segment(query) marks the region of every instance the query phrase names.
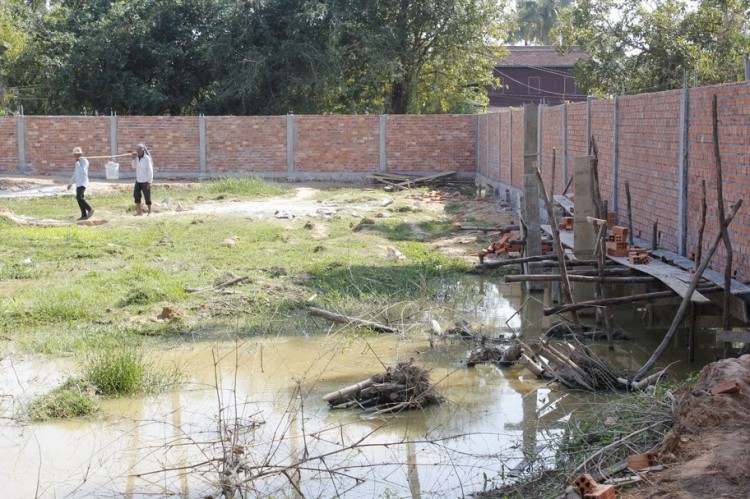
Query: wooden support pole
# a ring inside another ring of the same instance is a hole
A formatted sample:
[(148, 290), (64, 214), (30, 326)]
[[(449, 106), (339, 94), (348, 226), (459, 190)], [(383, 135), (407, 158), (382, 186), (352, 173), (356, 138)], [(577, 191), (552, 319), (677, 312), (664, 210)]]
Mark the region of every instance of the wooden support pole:
[[(704, 272), (722, 240), (721, 234), (716, 237), (708, 252), (701, 262), (692, 279), (689, 287), (673, 320), (672, 324), (660, 344), (649, 359), (633, 377), (634, 382), (639, 381), (655, 364), (666, 349), (683, 320), (688, 310), (693, 292), (695, 291), (703, 273)], [(742, 198), (735, 203), (725, 221), (725, 225), (728, 226), (742, 205), (743, 201)]]
[(652, 238), (652, 250), (655, 251), (658, 249), (658, 220), (653, 223)]
[[(713, 141), (716, 172), (718, 215), (720, 226), (721, 234), (726, 252), (724, 279), (723, 321), (723, 327), (725, 331), (731, 330), (731, 317), (730, 308), (731, 286), (733, 259), (733, 251), (727, 223), (725, 217), (723, 190), (722, 167), (719, 141), (718, 128), (717, 96), (714, 94), (712, 100), (712, 115)], [(731, 346), (731, 342), (724, 342), (724, 348), (723, 357), (727, 359)]]
[(625, 180), (625, 186), (627, 209), (628, 237), (628, 242), (630, 246), (634, 245), (633, 225), (632, 214), (631, 197), (630, 193), (629, 182)]
[[(573, 297), (567, 273), (564, 256), (564, 250), (561, 243), (559, 229), (555, 221), (553, 207), (543, 182), (541, 172), (537, 167), (536, 175), (539, 186), (539, 190), (543, 198), (550, 222), (553, 238), (553, 247), (559, 262), (561, 262), (560, 269), (561, 280), (563, 295), (563, 300), (568, 304), (573, 304)], [(577, 329), (581, 330), (581, 322), (576, 311), (571, 311), (573, 322)]]

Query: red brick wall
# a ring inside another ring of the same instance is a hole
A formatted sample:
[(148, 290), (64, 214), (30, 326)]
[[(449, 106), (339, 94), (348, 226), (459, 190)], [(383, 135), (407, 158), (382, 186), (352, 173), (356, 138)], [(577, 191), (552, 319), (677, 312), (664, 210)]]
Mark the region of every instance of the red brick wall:
[(294, 164), (295, 172), (337, 172), (364, 173), (377, 171), (379, 166), (379, 116), (369, 116), (333, 115), (331, 116), (295, 116), (296, 138), (294, 153)]
[[(78, 146), (82, 148), (85, 156), (110, 155), (109, 127), (110, 122), (108, 117), (101, 117), (25, 116), (25, 138), (27, 169), (30, 174), (43, 175), (72, 175), (73, 169), (73, 159), (72, 152), (73, 148)], [(99, 172), (104, 173), (104, 165), (107, 161), (92, 159), (90, 163), (89, 171), (92, 176)]]
[(0, 155), (0, 172), (11, 173), (17, 173), (19, 169), (17, 126), (16, 118), (11, 116), (0, 116), (0, 150), (2, 150), (2, 155)]
[(477, 146), (476, 159), (477, 169), (482, 175), (487, 176), (489, 171), (488, 152), (489, 124), (491, 115), (487, 114), (477, 116), (477, 136), (476, 140)]
[(286, 172), (287, 145), (286, 136), (286, 116), (259, 117), (233, 116), (222, 116), (220, 117), (206, 117), (206, 170), (208, 174), (241, 173)]
[(581, 102), (567, 105), (567, 140), (569, 164), (568, 172), (572, 175), (573, 169), (573, 158), (588, 155), (587, 124), (587, 102)]
[(614, 144), (613, 140), (614, 126), (614, 101), (610, 100), (595, 100), (591, 102), (591, 120), (590, 129), (598, 150), (598, 166), (597, 170), (599, 175), (600, 192), (603, 200), (608, 203), (609, 211), (618, 211), (614, 204), (612, 183), (613, 181), (613, 154)]
[[(719, 227), (716, 190), (717, 175), (713, 141), (712, 108), (712, 97), (717, 96), (719, 146), (721, 158), (725, 213), (729, 212), (731, 205), (739, 199), (743, 199), (743, 205), (729, 228), (733, 252), (733, 269), (738, 271), (738, 278), (746, 280), (750, 278), (750, 88), (745, 84), (737, 84), (690, 90), (690, 115), (688, 165), (689, 180), (688, 201), (688, 227), (687, 250), (688, 256), (696, 251), (700, 224), (701, 198), (701, 180), (705, 179), (707, 191), (707, 218), (703, 246), (704, 253), (717, 236)], [(719, 270), (724, 268), (726, 253), (722, 244), (712, 262), (712, 267)]]
[[(565, 186), (563, 175), (563, 142), (562, 138), (563, 110), (563, 106), (542, 107), (542, 146), (541, 163), (540, 167), (544, 181), (545, 187), (550, 195), (561, 193)], [(554, 188), (554, 192), (552, 192), (553, 184), (552, 180), (553, 148), (554, 150), (555, 175)]]
[(512, 186), (522, 190), (523, 186), (523, 173), (524, 151), (524, 113), (523, 109), (515, 109), (511, 111), (513, 116), (512, 125), (512, 152), (511, 156), (512, 166)]
[[(660, 247), (673, 251), (678, 249), (677, 233), (678, 225), (679, 170), (680, 90), (625, 97), (620, 98), (619, 117), (619, 172), (620, 192), (624, 193), (624, 182), (629, 180), (632, 205), (634, 235), (651, 241), (653, 223), (657, 221), (661, 234)], [(618, 211), (624, 213), (625, 199), (623, 194)]]
[(475, 172), (476, 150), (475, 119), (474, 115), (388, 115), (387, 120), (387, 168), (389, 172), (422, 172), (426, 173), (452, 171), (471, 173)]
[[(117, 117), (117, 138), (119, 153), (133, 151), (137, 143), (145, 143), (153, 158), (155, 177), (163, 177), (172, 174), (186, 174), (195, 175), (200, 172), (199, 135), (199, 117), (190, 117), (151, 116), (147, 117)], [(128, 172), (132, 171), (128, 162), (122, 159), (120, 171)]]
[(512, 140), (511, 119), (511, 113), (507, 111), (506, 112), (498, 113), (500, 117), (500, 170), (498, 178), (494, 179), (509, 185), (511, 184), (511, 144)]
[(489, 178), (498, 179), (500, 174), (500, 113), (492, 113), (489, 117), (489, 164), (487, 173), (485, 175)]

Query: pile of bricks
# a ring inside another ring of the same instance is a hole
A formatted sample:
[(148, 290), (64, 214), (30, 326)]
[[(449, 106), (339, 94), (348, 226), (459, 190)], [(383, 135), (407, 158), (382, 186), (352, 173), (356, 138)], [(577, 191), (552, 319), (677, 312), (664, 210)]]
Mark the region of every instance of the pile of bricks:
[(629, 249), (627, 244), (628, 230), (626, 227), (618, 226), (611, 227), (612, 233), (607, 236), (606, 247), (607, 255), (617, 257), (625, 257), (629, 256)]
[(606, 220), (608, 229), (612, 230), (615, 225), (617, 216), (617, 213), (613, 212), (608, 212)]
[(569, 216), (565, 216), (560, 218), (560, 221), (558, 225), (559, 229), (562, 230), (572, 231), (574, 227), (574, 217)]
[(651, 259), (650, 255), (650, 251), (643, 248), (631, 247), (628, 250), (628, 259), (631, 264), (648, 264)]
[(518, 235), (514, 233), (505, 233), (499, 240), (492, 243), (485, 249), (469, 254), (472, 256), (478, 256), (481, 263), (486, 255), (494, 255), (511, 254), (519, 254), (523, 252), (524, 246), (521, 242), (516, 239)]
[(588, 474), (583, 474), (576, 479), (573, 483), (573, 486), (582, 499), (616, 499), (615, 489), (613, 485), (607, 485), (599, 484)]

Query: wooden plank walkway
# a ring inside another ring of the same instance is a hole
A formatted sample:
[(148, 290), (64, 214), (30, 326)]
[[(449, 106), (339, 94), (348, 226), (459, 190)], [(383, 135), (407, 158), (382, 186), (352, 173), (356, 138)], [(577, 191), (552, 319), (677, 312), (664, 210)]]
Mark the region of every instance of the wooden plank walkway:
[[(684, 298), (687, 293), (691, 279), (690, 273), (667, 264), (657, 259), (652, 259), (650, 263), (646, 264), (631, 264), (627, 257), (613, 257), (608, 255), (607, 258), (620, 264), (634, 269), (657, 278), (667, 286), (679, 295)], [(562, 245), (571, 248), (573, 247), (573, 233), (569, 231), (560, 231)], [(691, 302), (698, 303), (709, 303), (710, 299), (695, 290), (691, 297)], [(543, 224), (541, 227), (544, 232), (551, 235), (551, 227), (547, 224)]]

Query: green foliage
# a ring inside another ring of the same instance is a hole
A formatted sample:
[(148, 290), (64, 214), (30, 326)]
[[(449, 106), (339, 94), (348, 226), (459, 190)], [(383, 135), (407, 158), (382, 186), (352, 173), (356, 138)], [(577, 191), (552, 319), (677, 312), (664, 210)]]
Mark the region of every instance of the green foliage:
[(43, 421), (53, 419), (67, 419), (83, 417), (94, 415), (98, 410), (98, 403), (87, 385), (78, 380), (69, 380), (63, 385), (50, 392), (37, 397), (26, 406), (24, 411), (29, 419), (33, 421)]
[(14, 104), (23, 104), (27, 114), (86, 114), (115, 112), (119, 114), (257, 114), (370, 113), (473, 112), (487, 104), (485, 87), (492, 79), (492, 53), (499, 50), (495, 43), (505, 23), (505, 0), (423, 0), (405, 3), (398, 0), (363, 3), (352, 0), (269, 0), (261, 2), (228, 2), (224, 0), (63, 2), (29, 20), (24, 29), (12, 31), (27, 40), (8, 62), (9, 85), (21, 92)]
[(178, 370), (159, 370), (138, 348), (127, 345), (120, 345), (116, 347), (93, 350), (87, 357), (83, 366), (85, 381), (96, 387), (97, 392), (107, 396), (120, 396), (141, 393), (154, 393), (174, 386), (180, 380), (180, 374)]
[(691, 85), (702, 85), (743, 80), (743, 58), (750, 50), (750, 9), (744, 0), (721, 1), (701, 0), (695, 8), (694, 3), (681, 0), (664, 0), (652, 6), (646, 2), (630, 2), (618, 0), (585, 0), (562, 12), (556, 34), (560, 37), (562, 48), (580, 47), (589, 54), (590, 59), (579, 62), (574, 72), (577, 84), (583, 92), (600, 95), (657, 91), (683, 87), (686, 76)]
[(555, 43), (554, 32), (558, 18), (562, 10), (572, 4), (572, 0), (516, 0), (516, 18), (511, 38), (515, 42), (523, 41), (524, 45), (535, 44), (549, 45)]

